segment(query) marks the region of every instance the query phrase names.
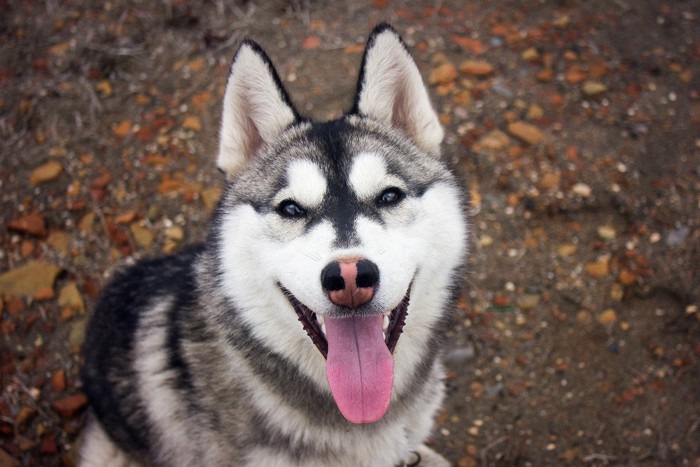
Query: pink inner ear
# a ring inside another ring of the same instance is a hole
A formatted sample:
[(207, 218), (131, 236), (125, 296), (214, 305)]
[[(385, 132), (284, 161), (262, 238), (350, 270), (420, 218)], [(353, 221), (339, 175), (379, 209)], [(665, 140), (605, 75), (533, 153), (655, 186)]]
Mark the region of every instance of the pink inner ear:
[(291, 104), (286, 91), (283, 87), (275, 69), (270, 60), (261, 48), (254, 41), (244, 40), (234, 58), (225, 93), (218, 161), (218, 167), (231, 177), (249, 160), (257, 154), (264, 145), (273, 143), (283, 130), (298, 120), (298, 113)]
[(433, 155), (439, 155), (444, 133), (416, 64), (398, 35), (392, 28), (386, 27), (376, 29), (370, 37), (362, 71), (363, 81), (356, 99), (356, 111), (401, 131), (421, 149)]

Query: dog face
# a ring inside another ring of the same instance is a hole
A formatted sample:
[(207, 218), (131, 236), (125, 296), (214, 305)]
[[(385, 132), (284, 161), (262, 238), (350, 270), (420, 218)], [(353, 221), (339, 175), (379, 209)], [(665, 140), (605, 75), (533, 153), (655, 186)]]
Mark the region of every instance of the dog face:
[(444, 322), (456, 270), (463, 262), (467, 234), (461, 186), (438, 158), (443, 133), (416, 66), (394, 29), (381, 25), (371, 34), (363, 60), (354, 107), (348, 115), (336, 121), (317, 123), (302, 119), (292, 105), (269, 59), (255, 43), (244, 41), (234, 60), (225, 96), (218, 164), (230, 179), (215, 219), (221, 284), (227, 299), (254, 335), (271, 351), (293, 357), (294, 364), (324, 390), (329, 390), (344, 417), (354, 423), (374, 423), (385, 414), (393, 396), (399, 395), (418, 365), (434, 332)]

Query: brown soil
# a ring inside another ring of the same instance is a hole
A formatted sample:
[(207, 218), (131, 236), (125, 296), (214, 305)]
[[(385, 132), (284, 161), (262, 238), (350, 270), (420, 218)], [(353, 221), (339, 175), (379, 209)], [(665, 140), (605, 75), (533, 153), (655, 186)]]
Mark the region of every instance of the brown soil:
[[(447, 132), (445, 152), (464, 177), (474, 198), (473, 241), (470, 265), (449, 348), (449, 395), (438, 422), (432, 444), (457, 465), (700, 465), (700, 160), (700, 5), (697, 1), (486, 1), (421, 3), (380, 0), (358, 3), (175, 1), (161, 2), (26, 2), (0, 0), (0, 183), (0, 273), (13, 272), (37, 259), (44, 265), (13, 285), (32, 287), (27, 292), (7, 293), (0, 303), (1, 340), (0, 465), (71, 465), (85, 410), (77, 373), (86, 316), (111, 267), (201, 238), (221, 181), (214, 165), (220, 103), (229, 62), (241, 37), (253, 37), (269, 52), (300, 111), (322, 119), (336, 116), (350, 104), (365, 38), (375, 23), (388, 20), (402, 33), (428, 82)], [(57, 279), (45, 263), (61, 266)]]

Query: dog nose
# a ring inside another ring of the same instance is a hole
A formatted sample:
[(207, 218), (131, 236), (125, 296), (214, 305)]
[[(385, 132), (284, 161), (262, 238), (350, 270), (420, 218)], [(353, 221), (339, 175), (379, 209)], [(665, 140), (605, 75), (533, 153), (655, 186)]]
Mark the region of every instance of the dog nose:
[(379, 278), (379, 270), (375, 263), (366, 259), (353, 259), (331, 262), (321, 271), (321, 283), (329, 298), (335, 305), (351, 308), (356, 308), (371, 301), (375, 293)]

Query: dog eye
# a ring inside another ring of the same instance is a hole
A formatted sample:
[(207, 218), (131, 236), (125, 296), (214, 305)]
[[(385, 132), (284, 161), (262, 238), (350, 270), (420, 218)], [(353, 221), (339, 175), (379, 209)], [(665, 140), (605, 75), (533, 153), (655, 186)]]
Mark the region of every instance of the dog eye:
[(283, 217), (290, 218), (301, 218), (306, 216), (306, 211), (298, 204), (292, 200), (283, 200), (277, 208), (277, 212)]
[(376, 198), (375, 202), (377, 206), (382, 207), (394, 206), (395, 205), (402, 201), (405, 195), (399, 188), (391, 187), (386, 189)]

